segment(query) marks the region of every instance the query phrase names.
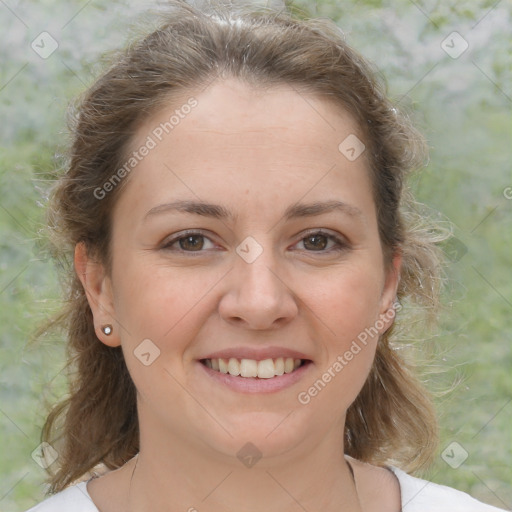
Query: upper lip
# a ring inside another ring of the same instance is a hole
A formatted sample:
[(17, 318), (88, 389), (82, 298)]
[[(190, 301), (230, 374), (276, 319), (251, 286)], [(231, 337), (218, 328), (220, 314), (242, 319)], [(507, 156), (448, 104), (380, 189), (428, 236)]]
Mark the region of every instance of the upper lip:
[(235, 358), (240, 360), (243, 359), (262, 360), (269, 359), (276, 359), (281, 357), (286, 358), (302, 359), (309, 360), (308, 356), (303, 353), (284, 347), (271, 346), (269, 347), (261, 347), (257, 348), (243, 347), (236, 347), (215, 351), (200, 359), (226, 359)]

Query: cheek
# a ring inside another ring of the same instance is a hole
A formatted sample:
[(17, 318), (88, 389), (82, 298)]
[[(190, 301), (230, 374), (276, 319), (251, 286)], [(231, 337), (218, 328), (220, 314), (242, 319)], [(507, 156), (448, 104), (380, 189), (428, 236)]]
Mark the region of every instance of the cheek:
[(208, 305), (209, 292), (222, 277), (223, 273), (211, 269), (207, 272), (189, 269), (144, 263), (143, 258), (138, 261), (125, 259), (119, 261), (119, 268), (124, 269), (114, 277), (116, 302), (115, 306), (117, 319), (122, 326), (122, 349), (129, 372), (136, 386), (139, 395), (145, 403), (153, 403), (156, 409), (161, 402), (183, 401), (182, 390), (178, 382), (184, 382), (186, 378), (184, 373), (187, 351), (197, 337), (203, 322), (212, 312), (205, 309)]
[(135, 346), (142, 340), (148, 338), (161, 348), (177, 350), (184, 346), (194, 334), (193, 325), (198, 326), (197, 316), (207, 299), (208, 293), (222, 277), (223, 273), (216, 270), (201, 271), (197, 269), (150, 264), (145, 263), (142, 257), (138, 261), (134, 258), (131, 262), (127, 259), (119, 262), (123, 271), (114, 276), (116, 302), (115, 307), (117, 317), (124, 329), (123, 345)]
[(342, 411), (348, 407), (360, 391), (372, 366), (379, 337), (379, 312), (382, 277), (370, 271), (361, 272), (348, 268), (311, 289), (309, 305), (317, 316), (319, 324), (326, 327), (323, 342), (323, 355), (318, 365), (317, 382), (316, 388), (322, 391), (322, 401)]
[(355, 265), (347, 266), (320, 279), (312, 279), (307, 289), (304, 289), (305, 302), (317, 312), (318, 316), (329, 328), (333, 342), (328, 345), (345, 344), (350, 339), (355, 337), (366, 328), (374, 325), (379, 316), (382, 288), (382, 275), (371, 270), (372, 266)]

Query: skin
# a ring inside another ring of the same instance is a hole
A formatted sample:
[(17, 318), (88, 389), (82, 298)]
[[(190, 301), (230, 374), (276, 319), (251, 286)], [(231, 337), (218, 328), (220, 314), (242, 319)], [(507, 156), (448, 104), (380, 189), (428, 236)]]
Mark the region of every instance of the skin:
[[(101, 264), (89, 258), (83, 244), (76, 247), (75, 266), (89, 298), (98, 337), (104, 344), (122, 347), (130, 373), (137, 388), (141, 443), (140, 455), (120, 468), (88, 483), (88, 491), (101, 512), (180, 510), (218, 511), (233, 510), (284, 512), (300, 510), (351, 511), (397, 511), (400, 507), (399, 485), (390, 471), (353, 460), (357, 491), (343, 455), (343, 430), (346, 411), (362, 387), (373, 361), (378, 335), (371, 340), (306, 406), (298, 401), (297, 394), (308, 389), (351, 344), (364, 329), (371, 326), (390, 309), (396, 294), (400, 262), (398, 254), (388, 266), (384, 261), (365, 153), (351, 163), (337, 148), (348, 135), (360, 133), (352, 117), (323, 99), (284, 86), (261, 89), (231, 79), (217, 82), (195, 95), (198, 105), (133, 170), (113, 211), (112, 270), (109, 275)], [(313, 361), (298, 383), (274, 393), (244, 394), (208, 379), (197, 361), (215, 350), (237, 347), (279, 346), (300, 351)], [(235, 219), (221, 219), (173, 211), (147, 215), (151, 209), (180, 199), (218, 204), (234, 213)], [(283, 215), (289, 205), (340, 200), (352, 209), (286, 220)], [(173, 101), (169, 108), (148, 119), (133, 142), (133, 149), (141, 146), (153, 129), (183, 103)], [(157, 345), (161, 355), (146, 367), (133, 353), (144, 338)], [(250, 264), (235, 252), (238, 245), (251, 235), (264, 251)], [(199, 251), (168, 242), (187, 229), (199, 230), (207, 238), (195, 238)], [(252, 468), (245, 467), (235, 455), (249, 441), (263, 456)], [(343, 240), (340, 246), (330, 238), (306, 238), (321, 229)], [(112, 323), (113, 334), (105, 337), (100, 327)], [(392, 319), (383, 319), (381, 333), (391, 325)]]

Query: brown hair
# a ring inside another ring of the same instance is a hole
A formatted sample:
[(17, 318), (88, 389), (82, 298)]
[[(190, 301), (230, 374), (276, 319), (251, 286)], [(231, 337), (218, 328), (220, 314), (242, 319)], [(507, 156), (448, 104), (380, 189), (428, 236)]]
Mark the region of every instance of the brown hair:
[[(50, 492), (59, 491), (100, 464), (109, 469), (118, 468), (138, 452), (139, 445), (135, 387), (128, 372), (120, 348), (109, 348), (99, 341), (94, 330), (92, 314), (82, 286), (73, 269), (72, 260), (75, 244), (85, 242), (88, 252), (109, 267), (110, 214), (123, 186), (116, 187), (99, 201), (94, 193), (122, 166), (138, 126), (172, 97), (193, 91), (218, 78), (227, 76), (265, 86), (284, 84), (325, 97), (353, 115), (364, 135), (377, 210), (379, 233), (387, 262), (393, 253), (400, 252), (404, 255), (397, 299), (419, 304), (423, 310), (434, 311), (439, 295), (439, 256), (434, 232), (423, 224), (404, 188), (405, 176), (424, 161), (424, 142), (409, 122), (386, 98), (385, 89), (367, 63), (347, 45), (335, 23), (324, 20), (302, 20), (286, 12), (251, 9), (220, 8), (207, 12), (173, 1), (159, 29), (131, 44), (82, 97), (68, 165), (52, 191), (49, 220), (56, 257), (67, 263), (66, 307), (56, 322), (67, 331), (70, 396), (53, 408), (43, 429), (43, 439), (58, 448), (59, 458), (50, 480)], [(422, 467), (430, 459), (437, 444), (437, 426), (432, 406), (423, 388), (392, 345), (395, 326), (381, 336), (372, 370), (360, 394), (348, 410), (345, 429), (345, 452), (358, 459), (379, 465), (392, 463), (410, 471)]]

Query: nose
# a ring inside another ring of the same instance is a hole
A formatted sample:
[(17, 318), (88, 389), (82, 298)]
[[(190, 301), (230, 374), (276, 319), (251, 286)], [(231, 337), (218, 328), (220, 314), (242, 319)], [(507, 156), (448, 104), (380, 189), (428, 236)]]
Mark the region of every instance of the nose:
[(248, 263), (241, 258), (236, 257), (233, 270), (227, 275), (226, 290), (221, 299), (219, 306), (219, 312), (222, 318), (231, 324), (253, 330), (269, 330), (281, 327), (290, 322), (298, 313), (298, 301), (290, 286), (289, 280), (279, 269), (273, 257), (267, 256), (270, 251), (264, 251), (254, 262)]

